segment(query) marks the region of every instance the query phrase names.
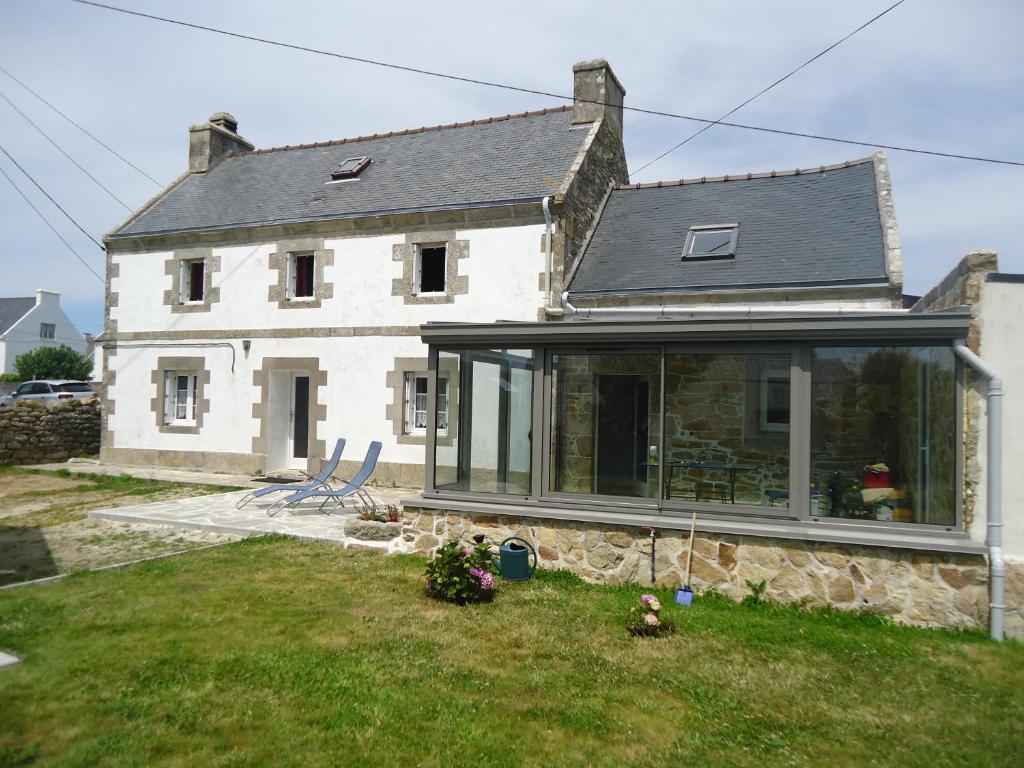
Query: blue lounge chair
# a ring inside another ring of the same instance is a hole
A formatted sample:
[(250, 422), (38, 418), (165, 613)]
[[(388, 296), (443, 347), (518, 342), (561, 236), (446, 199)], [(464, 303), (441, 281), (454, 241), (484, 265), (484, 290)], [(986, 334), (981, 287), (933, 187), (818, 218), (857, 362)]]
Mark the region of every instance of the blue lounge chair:
[(270, 494), (282, 492), (296, 493), (317, 488), (330, 488), (328, 481), (337, 469), (346, 444), (346, 438), (339, 438), (330, 459), (318, 475), (314, 477), (303, 472), (310, 481), (303, 484), (276, 484), (255, 490), (246, 495), (236, 503), (236, 509), (241, 509), (251, 501)]
[(367, 506), (376, 507), (376, 503), (363, 487), (373, 474), (382, 446), (381, 442), (373, 440), (370, 444), (361, 466), (354, 476), (343, 487), (332, 489), (323, 486), (300, 491), (277, 501), (267, 509), (268, 516), (272, 516), (282, 509), (290, 508), (299, 503), (310, 500), (321, 500), (319, 511), (323, 511), (327, 504), (333, 502), (333, 506), (325, 514), (330, 514), (343, 505), (345, 499), (354, 496)]

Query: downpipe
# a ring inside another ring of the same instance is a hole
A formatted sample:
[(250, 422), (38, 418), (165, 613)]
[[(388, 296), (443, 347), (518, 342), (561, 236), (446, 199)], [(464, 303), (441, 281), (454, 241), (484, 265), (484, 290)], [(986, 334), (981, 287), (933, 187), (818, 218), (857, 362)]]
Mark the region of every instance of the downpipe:
[(545, 283), (544, 306), (550, 309), (553, 301), (552, 290), (553, 252), (552, 241), (552, 219), (550, 211), (550, 196), (545, 196), (542, 200), (542, 207), (545, 220), (545, 249), (546, 253), (545, 270)]
[(1003, 381), (995, 370), (965, 345), (957, 343), (954, 347), (955, 354), (967, 363), (986, 380), (987, 444), (986, 504), (987, 522), (987, 541), (989, 552), (990, 596), (990, 635), (993, 640), (1000, 641), (1004, 640), (1004, 623), (1005, 603), (1004, 598), (1005, 568), (1002, 545), (1002, 531), (1003, 527), (1001, 490), (1002, 480), (1002, 425)]

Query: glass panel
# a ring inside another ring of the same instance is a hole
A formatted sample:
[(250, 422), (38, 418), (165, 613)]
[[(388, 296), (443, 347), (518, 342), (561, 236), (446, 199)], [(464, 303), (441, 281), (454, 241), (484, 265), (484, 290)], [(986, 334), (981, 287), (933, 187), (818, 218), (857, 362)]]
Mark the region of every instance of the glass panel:
[(440, 352), (438, 359), (438, 394), (435, 405), (438, 410), (435, 457), (435, 488), (527, 495), (530, 489), (531, 468), (533, 350), (475, 350), (458, 353)]
[(721, 230), (699, 230), (693, 232), (689, 255), (731, 254), (730, 244), (732, 240), (733, 230), (728, 228)]
[(415, 377), (413, 413), (413, 424), (414, 428), (421, 429), (426, 428), (427, 416), (427, 377)]
[(622, 353), (574, 354), (557, 353), (552, 356), (551, 491), (641, 497), (657, 496), (660, 386), (660, 355)]
[(188, 393), (188, 381), (189, 377), (185, 375), (179, 375), (175, 377), (176, 379), (175, 416), (175, 419), (184, 420), (188, 418), (188, 409), (187, 405)]
[(814, 349), (812, 353), (812, 407), (811, 452), (812, 514), (824, 516), (941, 525), (956, 524), (956, 474), (957, 393), (955, 357), (948, 347), (848, 347)]
[(712, 354), (672, 354), (666, 355), (665, 498), (731, 505), (788, 506), (789, 494), (790, 355), (786, 353), (716, 353)]

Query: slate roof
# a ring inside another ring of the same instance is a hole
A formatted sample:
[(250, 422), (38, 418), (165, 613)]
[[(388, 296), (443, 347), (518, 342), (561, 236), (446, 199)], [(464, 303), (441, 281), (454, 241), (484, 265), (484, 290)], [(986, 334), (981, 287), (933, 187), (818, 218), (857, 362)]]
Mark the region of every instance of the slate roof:
[(17, 297), (13, 298), (0, 298), (0, 335), (6, 333), (11, 327), (34, 307), (36, 303), (35, 297)]
[[(151, 206), (110, 236), (115, 237), (366, 216), (406, 211), (450, 209), (498, 203), (535, 201), (558, 190), (588, 133), (586, 124), (571, 131), (572, 107), (560, 107), (531, 113), (316, 144), (239, 153), (223, 159), (205, 174), (190, 174)], [(356, 180), (330, 184), (330, 171), (346, 158), (367, 155), (372, 161)]]
[[(645, 185), (622, 185), (610, 194), (568, 290), (575, 295), (632, 292), (660, 292), (887, 282), (882, 229), (872, 157), (817, 169), (701, 179)], [(690, 226), (739, 223), (739, 230), (735, 258), (700, 261), (682, 261), (682, 251)]]

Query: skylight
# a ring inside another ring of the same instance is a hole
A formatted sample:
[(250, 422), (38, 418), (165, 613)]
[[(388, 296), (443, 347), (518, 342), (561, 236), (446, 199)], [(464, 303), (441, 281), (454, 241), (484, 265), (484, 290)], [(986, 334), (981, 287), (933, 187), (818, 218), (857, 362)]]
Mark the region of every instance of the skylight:
[(689, 227), (683, 253), (683, 259), (705, 259), (728, 258), (735, 256), (738, 233), (738, 224), (728, 224), (724, 225), (705, 225)]
[(331, 172), (331, 178), (334, 180), (340, 180), (358, 177), (360, 172), (368, 166), (370, 162), (370, 158), (366, 156), (360, 156), (346, 159), (339, 164), (336, 169)]

